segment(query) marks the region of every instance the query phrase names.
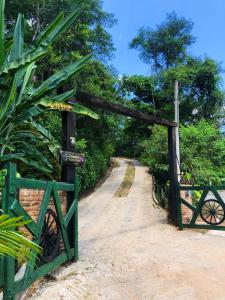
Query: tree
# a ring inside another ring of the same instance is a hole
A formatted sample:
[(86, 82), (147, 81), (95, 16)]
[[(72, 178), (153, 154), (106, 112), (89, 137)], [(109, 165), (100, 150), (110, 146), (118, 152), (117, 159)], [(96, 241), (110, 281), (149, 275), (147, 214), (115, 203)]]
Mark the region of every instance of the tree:
[(177, 64), (185, 61), (187, 54), (187, 48), (193, 44), (195, 40), (191, 33), (193, 27), (193, 23), (189, 20), (182, 17), (178, 17), (175, 12), (173, 12), (167, 15), (166, 20), (159, 25), (157, 25), (155, 30), (148, 28), (140, 28), (138, 35), (134, 38), (130, 44), (130, 48), (139, 50), (140, 54), (140, 57), (144, 62), (152, 65), (154, 71), (156, 72), (162, 69), (176, 66)]
[(181, 122), (186, 122), (191, 123), (196, 122), (202, 119), (208, 120), (212, 120), (218, 123), (220, 115), (222, 116), (222, 112), (224, 109), (224, 102), (225, 96), (221, 86), (222, 80), (220, 74), (221, 69), (217, 62), (209, 58), (202, 59), (189, 57), (186, 63), (170, 69), (162, 73), (161, 78), (161, 88), (165, 98), (170, 98), (172, 103), (174, 91), (174, 81), (178, 79), (180, 87), (180, 114)]
[(64, 54), (63, 56), (67, 56), (71, 52), (81, 55), (86, 55), (91, 52), (92, 52), (94, 56), (104, 61), (110, 58), (114, 51), (111, 35), (107, 31), (106, 29), (112, 27), (116, 21), (114, 18), (113, 14), (103, 11), (102, 6), (102, 1), (98, 0), (81, 0), (69, 1), (65, 0), (61, 1), (55, 0), (38, 0), (34, 1), (30, 0), (25, 1), (15, 0), (8, 0), (6, 4), (6, 21), (9, 26), (15, 24), (18, 11), (25, 15), (25, 17), (31, 25), (31, 35), (35, 38), (40, 32), (44, 28), (49, 25), (49, 23), (53, 21), (59, 13), (63, 11), (64, 13), (68, 14), (73, 10), (79, 8), (80, 12), (77, 21), (63, 38), (59, 39), (57, 46), (54, 51), (57, 55)]
[[(73, 104), (66, 102), (74, 95), (75, 91), (70, 90), (61, 94), (56, 95), (54, 91), (60, 86), (64, 84), (69, 78), (81, 70), (81, 69), (90, 58), (90, 56), (84, 57), (70, 64), (56, 72), (44, 81), (35, 85), (34, 79), (35, 63), (42, 57), (48, 53), (49, 47), (75, 20), (79, 13), (76, 9), (65, 18), (62, 13), (44, 30), (40, 33), (32, 43), (25, 43), (24, 38), (24, 27), (25, 21), (23, 15), (19, 14), (15, 27), (13, 36), (8, 37), (4, 30), (4, 0), (0, 4), (0, 31), (2, 39), (0, 41), (0, 58), (1, 56), (0, 69), (1, 82), (0, 91), (2, 96), (0, 110), (0, 162), (2, 163), (12, 159), (21, 161), (41, 170), (45, 173), (51, 171), (46, 166), (47, 161), (36, 148), (33, 144), (37, 141), (40, 136), (48, 140), (54, 140), (50, 133), (33, 119), (45, 111), (50, 109), (55, 110), (67, 110), (88, 115), (97, 118), (96, 114), (88, 109), (77, 104)], [(41, 163), (37, 161), (37, 157), (41, 158)]]
[(224, 107), (224, 92), (222, 91), (221, 84), (220, 67), (217, 62), (209, 58), (204, 59), (188, 57), (186, 62), (175, 67), (161, 71), (157, 76), (136, 76), (138, 75), (124, 77), (120, 89), (123, 94), (129, 94), (132, 101), (138, 109), (147, 111), (151, 114), (154, 114), (159, 117), (172, 120), (174, 117), (174, 84), (175, 80), (179, 80), (180, 118), (181, 123), (195, 123), (202, 119), (208, 120), (212, 120), (218, 123), (222, 123)]

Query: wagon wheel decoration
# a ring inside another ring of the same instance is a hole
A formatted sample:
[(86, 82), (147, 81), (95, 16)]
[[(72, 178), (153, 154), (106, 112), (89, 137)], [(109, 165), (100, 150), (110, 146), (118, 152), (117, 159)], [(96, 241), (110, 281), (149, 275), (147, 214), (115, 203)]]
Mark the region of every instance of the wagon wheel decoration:
[(209, 199), (209, 200), (204, 201), (202, 206), (201, 208), (200, 215), (204, 222), (211, 225), (218, 225), (222, 223), (225, 219), (225, 213), (223, 205), (218, 201), (213, 199)]
[(47, 209), (45, 217), (44, 222), (42, 233), (40, 239), (40, 246), (43, 248), (42, 253), (39, 257), (41, 263), (47, 263), (51, 261), (59, 254), (60, 250), (60, 232), (59, 225), (56, 214), (55, 213), (52, 209)]

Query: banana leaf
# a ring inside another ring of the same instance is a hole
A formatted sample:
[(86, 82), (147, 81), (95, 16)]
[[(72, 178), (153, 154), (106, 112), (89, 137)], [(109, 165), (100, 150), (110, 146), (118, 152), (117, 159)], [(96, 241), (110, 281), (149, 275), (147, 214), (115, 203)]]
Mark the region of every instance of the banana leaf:
[(15, 29), (13, 38), (13, 42), (12, 46), (8, 59), (9, 62), (19, 59), (22, 55), (24, 50), (24, 16), (21, 14), (19, 14), (18, 17)]
[(5, 18), (4, 16), (5, 0), (1, 0), (0, 3), (0, 67), (4, 62), (5, 58), (4, 43), (5, 24), (4, 19)]
[(59, 24), (60, 22), (64, 17), (64, 13), (62, 11), (44, 30), (40, 32), (36, 39), (35, 38), (35, 43), (38, 47), (41, 43), (46, 43), (46, 41), (48, 37), (52, 32)]
[(34, 62), (33, 62), (28, 65), (22, 70), (24, 74), (21, 89), (20, 87), (20, 92), (18, 96), (16, 102), (18, 106), (21, 102), (23, 94), (24, 93), (27, 86), (30, 82), (32, 77), (32, 74), (34, 70), (36, 67)]
[(9, 73), (9, 72), (13, 70), (17, 71), (18, 69), (27, 65), (34, 61), (36, 61), (44, 56), (48, 51), (47, 49), (39, 48), (37, 50), (33, 52), (23, 56), (11, 62), (7, 62), (3, 64), (3, 65), (0, 69), (0, 75)]
[(84, 67), (86, 63), (90, 60), (91, 56), (92, 55), (88, 55), (84, 57), (71, 64), (57, 72), (45, 81), (37, 88), (33, 90), (33, 92), (28, 99), (33, 99), (31, 98), (37, 99), (37, 98), (42, 96), (46, 93), (60, 86), (64, 83), (72, 76), (77, 73), (80, 69)]
[(71, 90), (66, 92), (53, 97), (50, 98), (57, 101), (65, 101), (70, 99), (74, 96), (75, 92), (75, 89)]
[(45, 47), (52, 43), (64, 32), (71, 26), (78, 16), (80, 12), (79, 10), (75, 10), (69, 14), (66, 18), (63, 18), (63, 14), (60, 14), (47, 28), (44, 32), (40, 34), (36, 41), (37, 45), (45, 46)]
[(9, 90), (8, 91), (8, 95), (6, 95), (3, 99), (1, 103), (0, 110), (0, 127), (2, 122), (3, 124), (3, 118), (7, 112), (9, 115), (9, 111), (14, 100), (15, 100), (16, 92), (16, 75), (12, 78), (11, 85), (11, 86)]
[(88, 108), (76, 103), (77, 104), (71, 104), (72, 108), (72, 112), (74, 112), (80, 114), (86, 115), (90, 117), (95, 119), (99, 119), (99, 115), (93, 111), (89, 109)]
[(22, 160), (23, 156), (24, 158), (24, 153), (12, 153), (14, 154), (10, 154), (0, 155), (0, 162), (2, 162), (14, 160)]
[(23, 262), (27, 261), (33, 263), (39, 253), (43, 250), (37, 245), (33, 242), (24, 237), (23, 235), (18, 232), (14, 231), (17, 227), (24, 226), (32, 221), (22, 221), (23, 217), (17, 217), (11, 218), (6, 214), (0, 215), (0, 256), (10, 256), (16, 258), (19, 262)]
[(32, 128), (34, 128), (43, 136), (49, 140), (54, 141), (55, 144), (56, 142), (56, 141), (52, 134), (51, 134), (49, 130), (48, 130), (43, 126), (36, 122), (35, 123), (32, 119), (31, 124)]
[(99, 119), (99, 118), (98, 114), (88, 108), (76, 103), (66, 103), (63, 101), (57, 101), (53, 99), (53, 100), (47, 98), (40, 100), (40, 104), (44, 106), (48, 107), (53, 110), (56, 110), (69, 111), (81, 114), (86, 115), (95, 119)]
[(34, 105), (36, 106), (31, 107), (31, 108), (26, 110), (16, 117), (14, 121), (16, 123), (20, 123), (28, 120), (33, 117), (38, 115), (44, 111), (40, 106)]

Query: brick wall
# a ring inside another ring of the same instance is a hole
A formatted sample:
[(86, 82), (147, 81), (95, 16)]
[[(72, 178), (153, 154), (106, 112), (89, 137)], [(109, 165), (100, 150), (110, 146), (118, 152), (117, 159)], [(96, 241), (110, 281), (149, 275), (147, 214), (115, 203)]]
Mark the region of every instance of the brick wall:
[[(44, 190), (30, 189), (20, 189), (18, 193), (18, 199), (22, 206), (34, 221), (37, 222), (43, 197), (44, 195)], [(66, 213), (66, 205), (67, 195), (65, 191), (59, 191), (59, 196), (61, 204), (62, 211), (64, 216)], [(54, 202), (52, 197), (51, 196), (48, 207), (54, 210), (55, 212), (55, 207)], [(20, 229), (20, 231), (24, 233), (27, 237), (31, 237), (31, 235), (26, 228)], [(0, 194), (0, 201), (1, 199), (1, 192)]]
[[(183, 204), (181, 204), (182, 218), (184, 224), (189, 224), (192, 218), (193, 214), (192, 210), (188, 208), (188, 207)], [(182, 198), (187, 202), (192, 205), (192, 200), (191, 193), (188, 191), (181, 191), (180, 194), (181, 198)]]
[[(44, 195), (44, 191), (43, 190), (25, 189), (20, 189), (19, 194), (19, 201), (23, 207), (28, 213), (35, 222), (37, 221), (39, 214), (42, 201)], [(66, 213), (66, 192), (60, 190), (59, 195), (61, 203), (61, 207), (64, 216)], [(55, 212), (55, 208), (54, 203), (52, 197), (50, 199), (49, 205), (48, 207), (53, 209)]]

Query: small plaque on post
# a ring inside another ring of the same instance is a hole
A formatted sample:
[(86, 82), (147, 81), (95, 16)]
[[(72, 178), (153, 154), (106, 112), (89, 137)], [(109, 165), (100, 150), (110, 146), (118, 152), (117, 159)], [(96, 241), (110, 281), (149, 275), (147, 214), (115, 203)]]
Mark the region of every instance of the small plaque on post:
[(84, 164), (85, 160), (84, 155), (80, 153), (71, 152), (67, 151), (62, 151), (61, 149), (60, 154), (60, 160), (61, 164), (68, 165), (77, 165), (79, 166)]

